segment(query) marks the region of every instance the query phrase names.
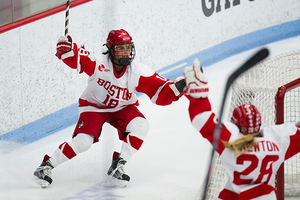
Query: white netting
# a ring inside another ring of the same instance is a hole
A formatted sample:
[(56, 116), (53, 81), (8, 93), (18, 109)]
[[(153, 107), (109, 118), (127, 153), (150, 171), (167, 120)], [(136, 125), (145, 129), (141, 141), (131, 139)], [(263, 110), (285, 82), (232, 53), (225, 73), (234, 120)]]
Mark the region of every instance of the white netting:
[[(246, 72), (234, 82), (231, 89), (232, 95), (228, 119), (230, 119), (233, 109), (241, 104), (250, 103), (255, 105), (261, 113), (262, 117), (262, 127), (274, 124), (275, 122), (275, 96), (279, 87), (288, 83), (300, 77), (300, 50), (296, 51), (285, 53), (261, 62)], [(285, 162), (285, 194), (288, 196), (299, 196), (300, 192), (300, 156), (298, 155)], [(300, 102), (299, 104), (300, 96), (300, 88), (296, 88), (285, 95), (285, 104), (284, 106), (285, 122), (296, 122), (300, 120)], [(227, 180), (224, 168), (220, 159), (217, 159), (209, 185), (208, 195), (207, 200), (212, 200), (217, 199), (219, 193), (223, 188)], [(197, 194), (197, 198), (202, 196), (202, 190)]]
[[(298, 154), (293, 157), (289, 159), (285, 162), (284, 168), (285, 178), (285, 196), (300, 196), (300, 154)], [(284, 121), (287, 122), (292, 122), (296, 123), (296, 122), (300, 121), (300, 87), (298, 87), (286, 93), (284, 100)]]

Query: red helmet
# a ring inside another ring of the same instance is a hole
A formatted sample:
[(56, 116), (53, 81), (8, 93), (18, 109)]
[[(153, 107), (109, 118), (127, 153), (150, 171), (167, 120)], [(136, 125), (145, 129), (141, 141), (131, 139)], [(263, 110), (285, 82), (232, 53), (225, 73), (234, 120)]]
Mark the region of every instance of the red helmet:
[[(123, 29), (119, 29), (121, 30), (111, 30), (109, 33), (106, 44), (105, 45), (107, 46), (109, 55), (110, 58), (113, 63), (118, 65), (125, 66), (130, 65), (133, 60), (135, 56), (135, 49), (134, 45), (132, 41), (132, 37), (130, 36), (128, 32)], [(114, 48), (116, 45), (127, 44), (129, 43), (132, 45), (131, 48), (130, 56), (129, 57), (116, 59), (114, 53), (115, 49)]]
[(257, 108), (254, 105), (250, 104), (244, 104), (234, 109), (232, 117), (232, 121), (235, 125), (239, 127), (241, 133), (245, 135), (247, 134), (251, 134), (259, 132), (261, 124), (261, 115)]
[(109, 48), (113, 47), (111, 46), (120, 45), (126, 43), (132, 43), (132, 38), (129, 34), (128, 32), (123, 29), (119, 29), (121, 30), (111, 30), (108, 35), (106, 44), (108, 47)]

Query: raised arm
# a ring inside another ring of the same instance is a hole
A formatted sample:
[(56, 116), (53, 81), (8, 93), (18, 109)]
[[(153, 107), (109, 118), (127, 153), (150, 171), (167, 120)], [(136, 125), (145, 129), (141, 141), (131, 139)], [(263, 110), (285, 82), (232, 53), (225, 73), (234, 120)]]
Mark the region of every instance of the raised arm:
[(83, 48), (78, 48), (77, 44), (72, 42), (72, 40), (71, 36), (61, 36), (58, 41), (57, 44), (56, 49), (57, 51), (55, 55), (67, 65), (71, 68), (74, 69), (78, 69), (76, 70), (80, 73), (84, 72), (88, 75), (91, 76), (94, 72), (96, 64), (96, 62), (89, 57), (90, 53)]
[[(215, 114), (212, 110), (208, 95), (209, 90), (208, 86), (208, 82), (206, 77), (202, 66), (200, 66), (200, 62), (196, 59), (193, 64), (193, 66), (185, 68), (184, 72), (186, 79), (186, 83), (188, 87), (186, 96), (190, 102), (188, 110), (192, 124), (195, 128), (205, 138), (211, 143), (213, 143), (213, 135), (215, 127), (217, 123), (217, 118)], [(221, 132), (221, 133), (218, 153), (222, 153), (225, 147), (221, 141), (228, 141), (231, 135), (230, 131), (224, 125)]]
[(136, 90), (139, 92), (145, 93), (150, 98), (152, 102), (158, 105), (168, 105), (177, 100), (185, 93), (186, 86), (184, 77), (180, 77), (174, 81), (171, 81), (165, 78), (154, 72), (153, 75), (149, 76), (141, 76), (139, 80), (138, 87), (137, 85)]

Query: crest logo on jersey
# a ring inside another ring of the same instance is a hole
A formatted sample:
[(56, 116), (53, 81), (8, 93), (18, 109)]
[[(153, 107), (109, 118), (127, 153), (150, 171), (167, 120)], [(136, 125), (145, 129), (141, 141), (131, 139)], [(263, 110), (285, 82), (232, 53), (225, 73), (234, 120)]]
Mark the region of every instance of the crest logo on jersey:
[(106, 67), (102, 64), (98, 66), (98, 70), (101, 72), (108, 72), (111, 70), (104, 68)]

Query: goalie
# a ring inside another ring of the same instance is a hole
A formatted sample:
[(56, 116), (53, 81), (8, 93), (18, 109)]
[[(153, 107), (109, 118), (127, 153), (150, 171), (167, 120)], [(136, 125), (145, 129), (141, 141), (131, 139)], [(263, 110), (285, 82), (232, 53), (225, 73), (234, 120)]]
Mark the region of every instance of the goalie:
[[(300, 126), (298, 122), (296, 125), (290, 123), (286, 123), (279, 125), (274, 125), (260, 129), (261, 123), (261, 114), (253, 104), (243, 104), (234, 109), (232, 116), (232, 120), (223, 122), (220, 134), (220, 138), (217, 151), (223, 163), (227, 173), (228, 181), (223, 189), (220, 193), (218, 198), (224, 200), (246, 200), (250, 199), (261, 200), (276, 200), (275, 175), (283, 162), (299, 152), (300, 152)], [(200, 134), (212, 144), (213, 142), (213, 135), (217, 120), (216, 115), (212, 112), (211, 105), (208, 98), (208, 91), (207, 80), (202, 67), (198, 60), (194, 60), (193, 66), (185, 68), (184, 72), (188, 88), (186, 97), (190, 100), (189, 109), (189, 113), (192, 124)]]

